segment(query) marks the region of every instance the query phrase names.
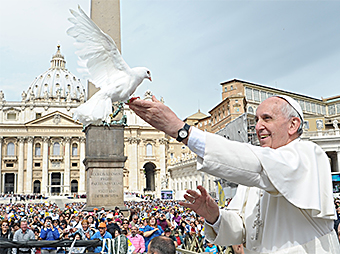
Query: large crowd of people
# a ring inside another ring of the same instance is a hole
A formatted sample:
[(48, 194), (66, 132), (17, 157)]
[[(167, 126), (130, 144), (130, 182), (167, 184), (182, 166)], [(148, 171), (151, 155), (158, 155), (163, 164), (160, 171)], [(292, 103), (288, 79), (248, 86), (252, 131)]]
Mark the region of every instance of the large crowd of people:
[[(33, 239), (42, 240), (75, 239), (87, 240), (94, 239), (103, 239), (107, 238), (112, 239), (120, 235), (125, 235), (135, 247), (134, 253), (142, 253), (147, 252), (150, 241), (157, 236), (163, 235), (173, 239), (175, 246), (181, 246), (186, 236), (193, 237), (204, 238), (204, 229), (203, 227), (204, 219), (188, 209), (183, 208), (174, 201), (148, 200), (140, 202), (126, 202), (122, 211), (118, 206), (113, 210), (107, 210), (103, 207), (94, 208), (93, 211), (84, 211), (85, 203), (70, 203), (65, 205), (65, 208), (59, 208), (56, 204), (52, 204), (45, 201), (38, 203), (21, 202), (18, 198), (16, 202), (12, 203), (0, 204), (1, 234), (1, 240), (12, 240), (17, 241)], [(43, 248), (34, 250), (37, 253), (44, 253), (62, 252), (63, 250), (55, 248)], [(1, 248), (1, 254), (17, 253), (17, 249), (7, 249)], [(19, 248), (18, 254), (32, 252), (27, 248)], [(97, 247), (94, 251), (101, 252), (101, 247)]]
[[(85, 203), (72, 203), (66, 204), (64, 208), (60, 208), (55, 204), (46, 202), (34, 203), (20, 202), (0, 204), (1, 234), (1, 240), (18, 241), (33, 239), (40, 240), (48, 240), (71, 239), (83, 240), (104, 239), (113, 239), (119, 236), (125, 236), (134, 247), (133, 254), (147, 253), (149, 244), (155, 237), (163, 235), (172, 239), (176, 247), (180, 247), (187, 239), (198, 238), (198, 240), (204, 240), (204, 219), (190, 209), (186, 209), (181, 206), (175, 201), (164, 201), (158, 199), (139, 202), (125, 202), (125, 208), (121, 209), (117, 207), (113, 210), (107, 210), (103, 207), (94, 208), (93, 211), (85, 211)], [(34, 249), (26, 248), (0, 248), (0, 254), (34, 254), (63, 253), (68, 250), (64, 248), (43, 247)], [(340, 230), (340, 199), (336, 199), (335, 204), (337, 211), (338, 219), (335, 223), (335, 230)], [(217, 247), (205, 241), (204, 246), (204, 251), (217, 253)], [(93, 251), (99, 253), (103, 248), (99, 246), (94, 249), (87, 248), (77, 248), (78, 252)]]

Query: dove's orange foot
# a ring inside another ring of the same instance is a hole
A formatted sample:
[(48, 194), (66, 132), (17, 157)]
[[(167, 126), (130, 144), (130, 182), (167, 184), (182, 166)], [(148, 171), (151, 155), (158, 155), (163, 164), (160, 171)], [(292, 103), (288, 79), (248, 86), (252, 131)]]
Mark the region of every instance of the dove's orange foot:
[(140, 99), (140, 97), (131, 97), (127, 102), (126, 104), (128, 104), (134, 101), (135, 100)]

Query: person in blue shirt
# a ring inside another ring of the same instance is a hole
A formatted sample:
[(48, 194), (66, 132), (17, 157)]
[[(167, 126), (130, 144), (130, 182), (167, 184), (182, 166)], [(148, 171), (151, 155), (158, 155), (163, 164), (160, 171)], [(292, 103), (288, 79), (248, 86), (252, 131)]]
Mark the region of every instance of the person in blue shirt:
[[(145, 241), (145, 252), (149, 251), (148, 250), (148, 246), (151, 240), (156, 237), (162, 235), (164, 231), (162, 229), (158, 224), (157, 226), (157, 221), (155, 217), (153, 216), (152, 215), (149, 219), (148, 225), (146, 225), (143, 229), (144, 234), (143, 234)], [(141, 228), (140, 230), (142, 230)]]
[[(58, 240), (60, 236), (59, 232), (57, 228), (53, 226), (52, 219), (51, 217), (46, 217), (45, 219), (44, 228), (41, 229), (40, 238), (43, 240), (48, 240), (52, 241), (54, 240)], [(42, 247), (41, 249), (41, 253), (44, 254), (54, 254), (57, 252), (57, 248), (55, 247)]]
[(209, 252), (215, 254), (219, 253), (218, 252), (217, 246), (209, 242), (206, 244), (209, 245), (205, 248), (205, 252)]
[[(102, 222), (100, 223), (99, 224), (99, 231), (98, 231), (90, 238), (91, 240), (98, 239), (102, 240), (105, 239), (112, 239), (112, 235), (108, 232), (106, 231), (107, 227), (106, 228), (106, 223)], [(97, 246), (94, 251), (96, 253), (100, 253), (102, 250), (102, 246)], [(107, 251), (107, 246), (105, 246), (105, 250)]]

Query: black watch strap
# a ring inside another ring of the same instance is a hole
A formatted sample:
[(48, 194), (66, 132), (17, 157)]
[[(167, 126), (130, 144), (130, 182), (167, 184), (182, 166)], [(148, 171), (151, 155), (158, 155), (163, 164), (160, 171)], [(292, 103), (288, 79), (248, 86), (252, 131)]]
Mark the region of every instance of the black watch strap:
[[(179, 143), (180, 142), (186, 138), (187, 138), (189, 133), (190, 125), (189, 126), (186, 122), (183, 128), (182, 128), (178, 131), (178, 135), (176, 139)], [(185, 133), (187, 133), (185, 137), (180, 137), (179, 133), (182, 131), (183, 131), (183, 130), (187, 132)]]

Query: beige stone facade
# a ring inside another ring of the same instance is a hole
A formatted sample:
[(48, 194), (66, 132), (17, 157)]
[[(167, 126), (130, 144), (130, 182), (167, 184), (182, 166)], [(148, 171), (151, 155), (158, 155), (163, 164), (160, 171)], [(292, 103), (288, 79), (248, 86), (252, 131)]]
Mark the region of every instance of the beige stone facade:
[[(86, 142), (82, 124), (72, 119), (74, 109), (84, 102), (85, 91), (79, 79), (67, 70), (65, 66), (66, 62), (60, 52), (60, 48), (58, 45), (57, 53), (53, 56), (50, 68), (35, 79), (26, 91), (22, 93), (22, 101), (16, 102), (6, 101), (4, 93), (0, 92), (0, 192), (24, 194), (39, 193), (47, 195), (71, 195), (75, 193), (82, 194), (86, 192), (85, 169), (83, 162), (85, 158), (85, 146)], [(163, 133), (153, 128), (138, 117), (126, 105), (127, 125), (124, 131), (124, 153), (128, 157), (124, 169), (124, 191), (152, 195), (159, 198), (161, 189), (170, 188), (169, 175), (167, 171), (168, 161), (169, 142), (179, 146), (178, 142), (171, 139)], [(151, 92), (147, 91), (142, 99), (150, 100), (152, 96)]]

